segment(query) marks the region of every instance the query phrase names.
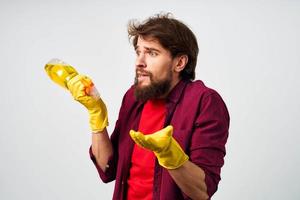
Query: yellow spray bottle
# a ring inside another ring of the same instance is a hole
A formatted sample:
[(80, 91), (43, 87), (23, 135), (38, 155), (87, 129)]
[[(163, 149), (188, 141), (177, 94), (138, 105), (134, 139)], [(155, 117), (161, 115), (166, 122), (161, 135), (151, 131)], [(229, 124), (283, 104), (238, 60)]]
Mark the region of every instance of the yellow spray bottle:
[[(73, 96), (75, 100), (79, 101), (82, 104), (88, 109), (90, 118), (90, 126), (93, 132), (102, 132), (105, 127), (108, 126), (108, 120), (107, 111), (106, 107), (92, 81), (88, 77), (83, 75), (79, 75), (77, 71), (70, 65), (58, 59), (51, 59), (45, 66), (45, 70), (52, 81), (53, 81), (57, 84), (70, 91)], [(82, 96), (80, 91), (74, 89), (74, 85), (71, 83), (78, 83), (78, 79), (83, 85), (84, 83), (86, 96)], [(70, 87), (68, 89), (68, 82)]]
[(59, 85), (67, 89), (68, 89), (67, 84), (69, 80), (70, 80), (77, 75), (78, 75), (78, 72), (70, 65), (66, 63), (59, 59), (52, 59), (45, 65), (45, 69), (47, 73), (51, 80), (52, 80)]
[[(45, 70), (50, 78), (52, 80), (59, 85), (66, 89), (68, 89), (68, 87), (67, 85), (69, 81), (77, 75), (78, 75), (78, 73), (75, 68), (70, 65), (59, 59), (53, 58), (55, 59), (51, 59), (45, 66)], [(92, 90), (94, 85), (91, 81), (91, 83), (87, 83), (85, 91), (87, 95), (93, 95)]]

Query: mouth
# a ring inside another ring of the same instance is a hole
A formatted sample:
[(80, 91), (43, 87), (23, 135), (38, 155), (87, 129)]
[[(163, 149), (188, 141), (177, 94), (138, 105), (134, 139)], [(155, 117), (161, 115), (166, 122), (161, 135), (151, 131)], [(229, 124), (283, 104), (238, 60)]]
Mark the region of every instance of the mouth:
[(144, 72), (138, 71), (136, 74), (135, 80), (135, 84), (137, 84), (141, 86), (146, 84), (147, 85), (148, 85), (151, 78), (149, 77), (152, 75), (146, 72)]
[(136, 77), (139, 78), (145, 78), (150, 76), (152, 74), (150, 72), (143, 70), (137, 70), (136, 73)]
[(138, 73), (137, 76), (137, 78), (149, 77), (149, 75), (147, 74)]

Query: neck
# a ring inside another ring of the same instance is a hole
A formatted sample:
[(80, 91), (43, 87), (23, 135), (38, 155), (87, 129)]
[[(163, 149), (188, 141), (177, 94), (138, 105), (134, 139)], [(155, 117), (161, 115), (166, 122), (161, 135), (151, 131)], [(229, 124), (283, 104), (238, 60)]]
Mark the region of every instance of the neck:
[(171, 86), (168, 92), (160, 97), (159, 98), (159, 99), (163, 99), (167, 98), (167, 97), (169, 94), (178, 83), (180, 82), (181, 78), (177, 78), (179, 77), (175, 78), (174, 78), (171, 83)]

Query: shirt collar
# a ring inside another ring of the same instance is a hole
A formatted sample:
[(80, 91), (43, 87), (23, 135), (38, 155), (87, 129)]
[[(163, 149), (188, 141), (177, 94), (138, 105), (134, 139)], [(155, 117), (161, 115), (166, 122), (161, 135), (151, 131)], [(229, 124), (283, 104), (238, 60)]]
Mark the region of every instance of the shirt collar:
[(168, 96), (167, 97), (167, 101), (169, 101), (176, 104), (179, 100), (182, 94), (184, 89), (188, 82), (188, 80), (187, 80), (181, 79), (183, 80), (180, 80), (170, 92)]

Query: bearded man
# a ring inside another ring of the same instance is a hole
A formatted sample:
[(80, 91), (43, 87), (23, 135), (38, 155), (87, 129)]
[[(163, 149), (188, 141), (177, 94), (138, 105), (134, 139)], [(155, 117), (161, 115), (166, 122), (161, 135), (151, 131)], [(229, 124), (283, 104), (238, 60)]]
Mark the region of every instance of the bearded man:
[(101, 98), (86, 94), (87, 83), (92, 83), (91, 79), (83, 75), (78, 75), (69, 81), (68, 87), (73, 97), (88, 109), (90, 118), (90, 124), (92, 131), (92, 144), (90, 150), (90, 156), (103, 182), (109, 182), (115, 180), (113, 199), (118, 200), (126, 199), (131, 200), (141, 199), (145, 200), (196, 199), (210, 199), (217, 189), (220, 178), (220, 171), (224, 163), (225, 147), (228, 135), (229, 123), (229, 116), (226, 106), (221, 97), (216, 91), (206, 86), (199, 80), (195, 81), (195, 70), (198, 53), (198, 46), (196, 38), (192, 31), (183, 23), (167, 14), (163, 15), (159, 14), (151, 17), (141, 23), (132, 20), (128, 27), (128, 33), (136, 53), (135, 69), (136, 73), (134, 85), (125, 93), (113, 133), (109, 136), (106, 129), (108, 124), (107, 109)]

